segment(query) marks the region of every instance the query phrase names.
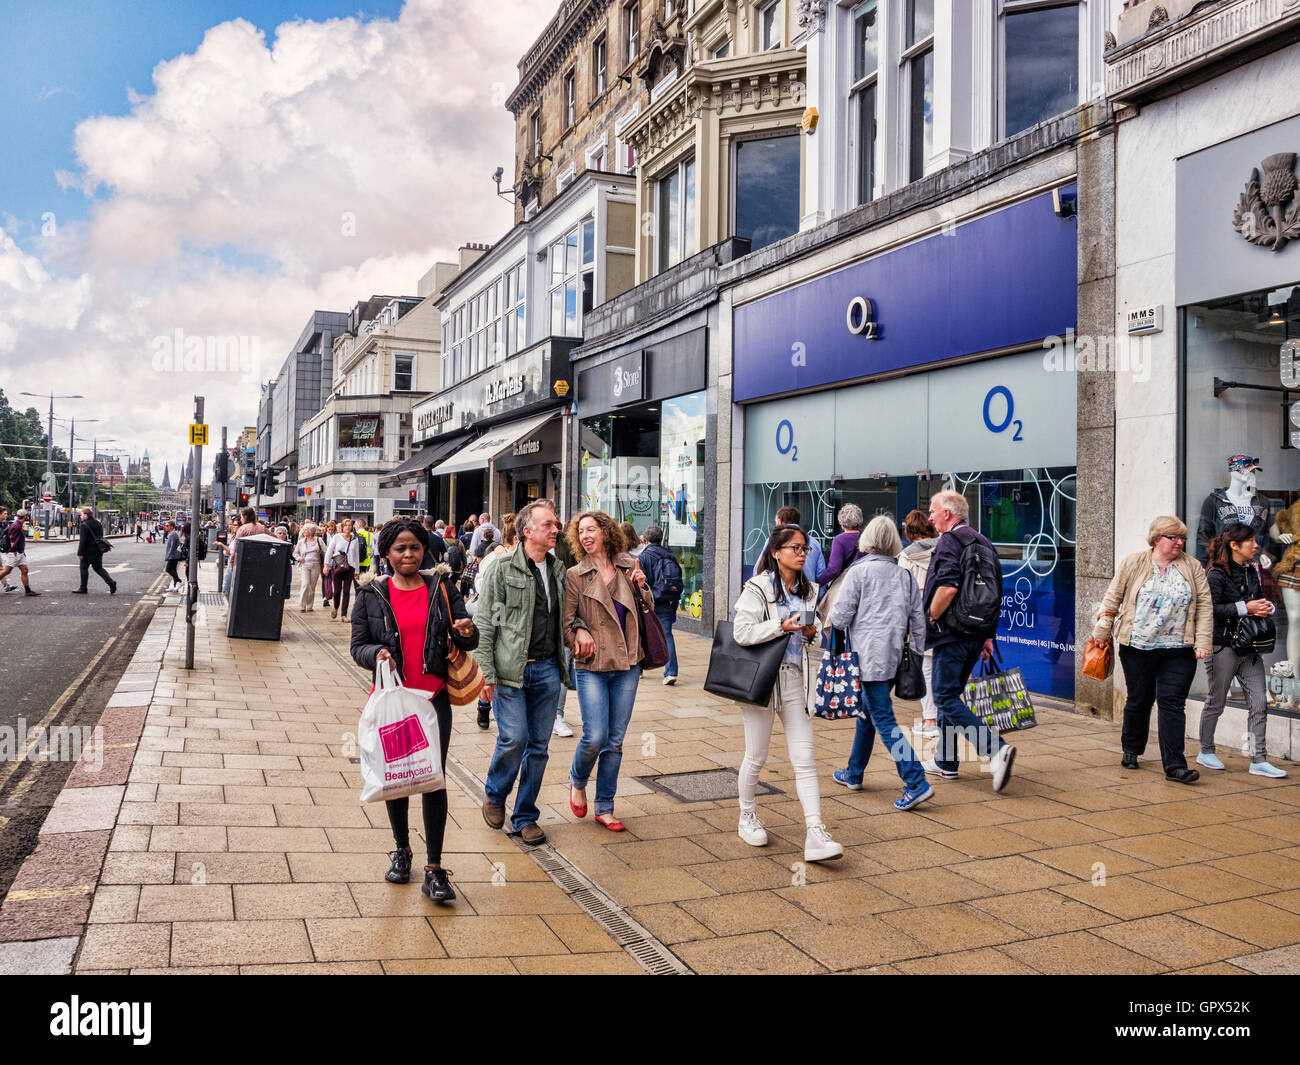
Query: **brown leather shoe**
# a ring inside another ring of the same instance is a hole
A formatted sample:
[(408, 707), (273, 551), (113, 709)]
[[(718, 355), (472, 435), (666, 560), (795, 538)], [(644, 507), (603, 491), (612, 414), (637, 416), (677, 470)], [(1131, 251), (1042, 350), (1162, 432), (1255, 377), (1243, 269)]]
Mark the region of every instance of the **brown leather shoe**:
[(539, 845), (546, 842), (546, 834), (536, 823), (523, 826), (520, 831), (520, 835), (524, 843), (531, 846)]
[(504, 805), (485, 800), (482, 806), (482, 812), (485, 823), (492, 829), (500, 829), (504, 825), (505, 811)]

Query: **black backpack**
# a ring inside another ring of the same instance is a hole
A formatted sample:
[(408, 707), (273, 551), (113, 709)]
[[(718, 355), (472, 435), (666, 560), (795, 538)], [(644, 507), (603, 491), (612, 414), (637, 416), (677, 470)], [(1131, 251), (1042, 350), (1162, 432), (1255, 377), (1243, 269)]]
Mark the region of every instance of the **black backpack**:
[(196, 545), (196, 559), (201, 562), (206, 559), (208, 548), (207, 535), (206, 530), (200, 530)]
[(655, 586), (651, 590), (657, 605), (672, 605), (675, 609), (683, 590), (683, 574), (679, 563), (673, 554), (666, 552), (658, 561)]
[(1002, 573), (1000, 563), (996, 553), (986, 540), (972, 529), (969, 537), (960, 536), (958, 530), (952, 530), (962, 547), (959, 563), (960, 571), (957, 593), (943, 619), (947, 628), (956, 633), (967, 636), (987, 638), (996, 634), (1002, 608)]

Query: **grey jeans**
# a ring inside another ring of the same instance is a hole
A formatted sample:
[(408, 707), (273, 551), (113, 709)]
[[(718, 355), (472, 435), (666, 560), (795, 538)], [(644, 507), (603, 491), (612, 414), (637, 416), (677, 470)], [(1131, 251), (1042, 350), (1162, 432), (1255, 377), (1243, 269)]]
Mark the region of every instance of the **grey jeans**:
[(1241, 656), (1229, 646), (1216, 648), (1206, 663), (1208, 684), (1208, 695), (1200, 718), (1200, 744), (1202, 752), (1211, 753), (1215, 752), (1215, 730), (1225, 705), (1229, 688), (1234, 677), (1239, 679), (1246, 695), (1250, 736), (1249, 754), (1252, 762), (1266, 761), (1267, 700), (1264, 667), (1261, 656), (1254, 654)]

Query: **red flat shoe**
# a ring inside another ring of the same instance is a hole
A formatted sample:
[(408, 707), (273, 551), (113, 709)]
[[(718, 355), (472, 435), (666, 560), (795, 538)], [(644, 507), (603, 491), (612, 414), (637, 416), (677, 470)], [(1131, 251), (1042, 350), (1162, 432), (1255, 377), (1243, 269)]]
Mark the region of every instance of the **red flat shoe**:
[(585, 803), (581, 806), (576, 806), (572, 798), (574, 789), (570, 787), (569, 803), (571, 811), (576, 818), (580, 819), (585, 818), (588, 809)]
[[(619, 832), (624, 831), (626, 827), (622, 822), (616, 819), (611, 815), (594, 815), (595, 822), (605, 827), (610, 831)], [(610, 820), (602, 820), (603, 817), (608, 817)]]

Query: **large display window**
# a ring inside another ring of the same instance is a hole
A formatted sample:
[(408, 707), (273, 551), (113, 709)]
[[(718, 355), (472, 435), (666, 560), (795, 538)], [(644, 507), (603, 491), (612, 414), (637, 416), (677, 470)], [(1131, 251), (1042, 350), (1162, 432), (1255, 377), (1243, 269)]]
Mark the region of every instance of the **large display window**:
[(701, 391), (585, 419), (581, 423), (581, 485), (583, 508), (604, 510), (619, 521), (630, 521), (640, 534), (653, 523), (663, 530), (663, 546), (676, 556), (683, 571), (684, 587), (678, 613), (698, 618), (702, 611), (704, 534), (702, 519), (706, 433), (705, 392)]
[(1020, 667), (1031, 690), (1073, 698), (1075, 634), (1075, 414), (1073, 380), (1046, 368), (1040, 351), (746, 407), (743, 575), (748, 577), (762, 550), (779, 506), (796, 505), (809, 532), (829, 551), (839, 507), (857, 502), (867, 519), (884, 513), (899, 523), (914, 507), (926, 511), (932, 494), (948, 488), (964, 493), (970, 504), (971, 523), (995, 542), (1003, 567), (1004, 597), (999, 637), (1007, 663)]
[[(1300, 711), (1300, 685), (1292, 678), (1300, 661), (1300, 338), (1300, 283), (1189, 306), (1181, 311), (1184, 342), (1185, 490), (1183, 517), (1191, 533), (1187, 550), (1204, 563), (1209, 542), (1229, 522), (1241, 521), (1255, 528), (1264, 595), (1277, 605), (1275, 650), (1264, 658), (1272, 706)], [(1198, 670), (1191, 693), (1206, 695), (1205, 670)], [(1241, 691), (1234, 684), (1228, 702), (1243, 705)]]

